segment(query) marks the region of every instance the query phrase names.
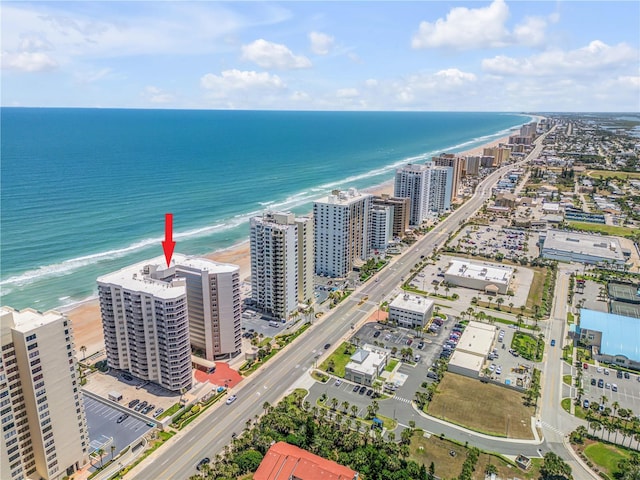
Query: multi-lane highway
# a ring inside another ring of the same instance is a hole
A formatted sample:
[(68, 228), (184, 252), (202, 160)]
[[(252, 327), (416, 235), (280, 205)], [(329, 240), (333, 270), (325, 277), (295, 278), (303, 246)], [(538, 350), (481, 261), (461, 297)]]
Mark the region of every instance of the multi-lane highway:
[[(263, 412), (264, 402), (275, 403), (288, 392), (303, 373), (328, 352), (322, 346), (328, 343), (334, 346), (349, 335), (352, 325), (360, 322), (395, 289), (422, 255), (429, 255), (436, 246), (440, 247), (452, 232), (475, 213), (490, 196), (492, 188), (503, 174), (514, 165), (509, 165), (501, 168), (487, 177), (479, 184), (473, 197), (440, 222), (437, 228), (422, 237), (406, 252), (392, 261), (391, 265), (381, 272), (379, 281), (367, 283), (312, 327), (266, 365), (240, 384), (233, 392), (239, 398), (231, 405), (220, 405), (206, 414), (194, 424), (168, 441), (164, 446), (131, 471), (125, 478), (184, 479), (194, 473), (196, 464), (203, 457), (212, 457), (223, 451), (224, 446), (230, 443), (232, 432), (243, 430), (246, 421)], [(532, 158), (536, 158), (542, 147), (542, 138), (539, 138), (535, 148), (521, 164)], [(368, 296), (368, 301), (360, 305), (363, 296)]]

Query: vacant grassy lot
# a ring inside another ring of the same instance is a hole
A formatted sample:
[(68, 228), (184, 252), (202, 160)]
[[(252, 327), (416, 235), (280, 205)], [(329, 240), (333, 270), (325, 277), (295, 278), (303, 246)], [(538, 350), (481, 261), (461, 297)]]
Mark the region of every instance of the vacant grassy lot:
[[(344, 377), (345, 373), (345, 366), (350, 360), (351, 355), (355, 352), (356, 347), (348, 342), (344, 342), (320, 365), (320, 369), (328, 372), (340, 377)], [(333, 363), (333, 371), (330, 372), (329, 367), (332, 361)]]
[(617, 465), (619, 461), (630, 457), (629, 453), (625, 449), (619, 448), (615, 446), (587, 440), (584, 448), (584, 452), (587, 457), (611, 478), (618, 472)]
[(590, 177), (598, 179), (601, 175), (604, 178), (613, 178), (615, 177), (623, 179), (636, 179), (640, 178), (640, 172), (625, 172), (617, 171), (595, 170), (590, 170), (585, 173)]
[(542, 296), (544, 284), (546, 273), (546, 268), (538, 267), (527, 267), (534, 271), (534, 276), (530, 288), (528, 297), (526, 303), (527, 310), (532, 313), (534, 305), (540, 306), (542, 302)]
[(538, 345), (539, 341), (533, 336), (519, 331), (514, 333), (513, 339), (510, 347), (515, 350), (524, 358), (531, 361), (541, 361), (544, 348), (542, 344), (538, 351)]
[(619, 236), (623, 237), (630, 234), (634, 231), (630, 228), (610, 225), (596, 224), (585, 222), (576, 222), (570, 221), (568, 223), (570, 227), (583, 231), (592, 232), (596, 232), (601, 233), (606, 235)]
[[(467, 455), (467, 449), (463, 446), (438, 437), (425, 438), (417, 432), (412, 439), (410, 446), (410, 459), (423, 464), (428, 468), (431, 462), (434, 462), (435, 470), (435, 475), (441, 478), (456, 478), (460, 475), (463, 463)], [(527, 472), (521, 470), (498, 457), (483, 453), (479, 457), (473, 476), (474, 480), (483, 480), (487, 465), (491, 464), (497, 466), (499, 478), (511, 478), (515, 476), (519, 478), (538, 478), (539, 472), (537, 463)], [(455, 451), (456, 456), (451, 456), (450, 451)]]
[(478, 380), (451, 373), (447, 373), (439, 384), (437, 392), (428, 406), (428, 413), (474, 430), (497, 436), (505, 436), (510, 438), (533, 439), (533, 433), (531, 429), (531, 417), (534, 412), (533, 407), (525, 407), (522, 393), (511, 389), (488, 383), (483, 383)]

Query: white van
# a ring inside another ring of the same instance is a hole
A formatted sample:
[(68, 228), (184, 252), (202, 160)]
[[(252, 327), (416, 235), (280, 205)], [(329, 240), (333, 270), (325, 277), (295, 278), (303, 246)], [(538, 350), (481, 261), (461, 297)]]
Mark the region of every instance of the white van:
[(270, 323), (269, 321), (269, 326), (278, 328), (280, 325), (280, 323), (275, 321), (271, 321)]

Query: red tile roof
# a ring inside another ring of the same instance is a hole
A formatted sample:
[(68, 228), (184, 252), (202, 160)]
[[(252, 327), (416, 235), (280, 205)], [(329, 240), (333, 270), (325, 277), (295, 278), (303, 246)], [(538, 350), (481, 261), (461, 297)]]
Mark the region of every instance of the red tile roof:
[(349, 468), (336, 463), (284, 442), (279, 442), (271, 446), (253, 477), (254, 480), (353, 480), (357, 478), (357, 473)]

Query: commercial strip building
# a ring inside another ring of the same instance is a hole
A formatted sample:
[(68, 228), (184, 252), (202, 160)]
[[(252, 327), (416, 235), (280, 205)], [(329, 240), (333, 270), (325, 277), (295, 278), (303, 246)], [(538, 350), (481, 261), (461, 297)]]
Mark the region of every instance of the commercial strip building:
[(82, 397), (78, 379), (71, 322), (59, 312), (53, 311), (42, 313), (32, 309), (17, 311), (7, 307), (0, 307), (0, 334), (2, 355), (0, 359), (0, 419), (3, 429), (0, 468), (0, 478), (15, 480), (28, 478), (59, 479), (71, 475), (88, 462), (89, 439)]
[(277, 442), (269, 448), (253, 477), (254, 480), (358, 480), (358, 474), (354, 470), (318, 456), (300, 448), (284, 442)]
[(371, 223), (372, 195), (361, 193), (352, 188), (347, 191), (334, 190), (331, 195), (320, 199), (314, 202), (313, 216), (314, 222), (315, 273), (333, 278), (346, 276), (352, 269), (354, 264), (368, 260), (370, 255), (371, 235), (370, 227)]
[(491, 350), (495, 336), (495, 327), (480, 322), (470, 321), (460, 337), (455, 351), (449, 360), (448, 367), (449, 371), (474, 378), (478, 377), (487, 356)]
[(391, 352), (387, 349), (367, 344), (366, 344), (356, 350), (345, 367), (345, 379), (359, 384), (371, 386), (382, 373), (386, 365)]
[(410, 198), (410, 207), (409, 222), (411, 226), (419, 226), (432, 214), (439, 214), (444, 213), (450, 209), (453, 184), (453, 168), (437, 166), (432, 163), (425, 164), (409, 164), (397, 169), (394, 186), (394, 197)]
[(444, 281), (452, 285), (460, 286), (482, 291), (488, 293), (498, 293), (505, 294), (508, 292), (514, 269), (508, 266), (483, 263), (474, 263), (468, 261), (453, 259), (444, 274)]
[(590, 264), (609, 264), (620, 267), (626, 263), (626, 257), (618, 239), (614, 237), (568, 231), (550, 230), (540, 234), (540, 240), (542, 245), (541, 256), (548, 259), (570, 262), (576, 262)]
[(250, 234), (252, 301), (258, 308), (285, 322), (297, 309), (299, 304), (304, 304), (313, 298), (314, 251), (313, 246), (313, 221), (309, 218), (296, 218), (293, 213), (267, 212), (261, 216), (252, 218), (250, 222)]
[(599, 361), (610, 363), (640, 370), (640, 319), (631, 317), (596, 311), (581, 308), (579, 326), (576, 331), (581, 341), (592, 348), (593, 357)]
[(389, 305), (389, 316), (388, 318), (390, 322), (395, 322), (400, 326), (408, 328), (422, 328), (428, 325), (433, 315), (434, 302), (426, 297), (418, 295), (411, 295), (406, 293), (397, 296)]
[(189, 390), (192, 384), (191, 363), (191, 347), (204, 353), (207, 360), (239, 353), (241, 348), (241, 308), (239, 267), (175, 254), (169, 268), (163, 256), (130, 266), (97, 279), (107, 359), (110, 367), (127, 371), (138, 378), (154, 382), (171, 391)]

